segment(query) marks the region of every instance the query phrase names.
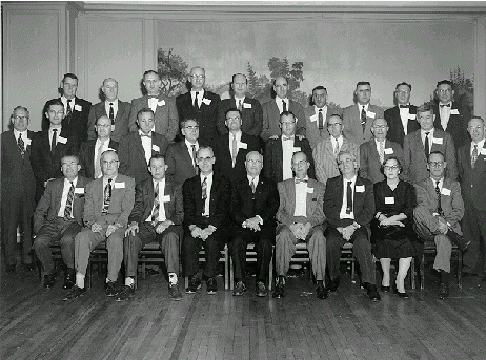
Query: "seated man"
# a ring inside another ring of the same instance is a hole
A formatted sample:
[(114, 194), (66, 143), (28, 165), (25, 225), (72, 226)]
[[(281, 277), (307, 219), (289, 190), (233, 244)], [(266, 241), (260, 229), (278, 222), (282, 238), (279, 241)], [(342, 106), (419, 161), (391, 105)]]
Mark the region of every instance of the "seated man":
[(261, 175), (263, 157), (258, 151), (252, 151), (246, 154), (246, 177), (234, 183), (232, 190), (232, 203), (231, 216), (234, 222), (235, 228), (232, 232), (232, 239), (229, 245), (230, 252), (235, 268), (235, 288), (233, 295), (237, 296), (242, 295), (245, 290), (246, 249), (249, 242), (255, 242), (257, 253), (256, 295), (260, 297), (267, 296), (266, 286), (268, 270), (272, 255), (272, 245), (275, 234), (275, 222), (274, 218), (278, 209), (278, 193), (276, 184), (271, 180)]
[(323, 209), (323, 201), (325, 186), (321, 183), (314, 179), (308, 178), (307, 173), (309, 166), (306, 156), (303, 152), (296, 152), (292, 158), (292, 167), (296, 174), (296, 178), (288, 179), (278, 184), (278, 189), (280, 197), (280, 205), (277, 215), (277, 219), (280, 223), (277, 228), (276, 247), (276, 255), (277, 283), (276, 290), (271, 297), (280, 298), (284, 297), (285, 277), (289, 268), (291, 258), (296, 252), (296, 244), (300, 241), (306, 241), (313, 272), (317, 280), (317, 297), (321, 299), (327, 298), (328, 294), (324, 286), (324, 280), (326, 268), (326, 240), (323, 234), (323, 224), (325, 220)]
[(175, 187), (172, 182), (165, 177), (165, 160), (162, 155), (156, 154), (150, 159), (149, 168), (152, 178), (144, 180), (136, 186), (135, 205), (128, 219), (130, 224), (125, 232), (124, 245), (124, 259), (126, 271), (125, 286), (123, 291), (117, 295), (116, 300), (121, 301), (127, 300), (129, 296), (135, 295), (134, 279), (138, 265), (138, 258), (143, 245), (155, 241), (159, 242), (164, 257), (169, 279), (169, 294), (173, 300), (182, 300), (178, 285), (180, 239), (182, 235), (182, 227), (183, 213), (182, 192), (180, 187)]
[(447, 166), (443, 153), (434, 151), (429, 154), (427, 167), (430, 173), (430, 177), (425, 179), (415, 186), (417, 195), (417, 207), (414, 209), (413, 214), (416, 230), (421, 237), (426, 241), (434, 241), (437, 248), (437, 254), (434, 261), (433, 268), (440, 273), (440, 281), (438, 297), (441, 299), (448, 297), (449, 293), (450, 261), (452, 246), (451, 242), (459, 242), (462, 251), (466, 249), (467, 245), (462, 237), (462, 233), (459, 221), (463, 218), (464, 212), (464, 205), (461, 193), (461, 188), (458, 182), (444, 176), (445, 170)]
[(216, 294), (218, 290), (216, 278), (219, 260), (226, 241), (228, 217), (230, 201), (230, 188), (229, 181), (224, 176), (213, 173), (213, 166), (216, 160), (212, 148), (201, 146), (198, 151), (196, 161), (200, 170), (200, 174), (186, 180), (183, 185), (184, 223), (185, 234), (183, 243), (186, 260), (186, 273), (189, 278), (189, 283), (185, 293), (194, 293), (200, 288), (201, 280), (199, 273), (199, 253), (204, 243), (206, 263), (203, 275), (206, 277), (207, 294)]
[(107, 150), (101, 155), (102, 172), (103, 176), (90, 182), (86, 187), (85, 193), (84, 220), (86, 228), (75, 237), (75, 251), (76, 285), (68, 295), (63, 300), (75, 299), (86, 294), (84, 283), (90, 253), (103, 241), (106, 240), (106, 247), (108, 254), (108, 274), (106, 280), (105, 292), (107, 296), (115, 296), (117, 292), (115, 285), (123, 258), (123, 239), (129, 216), (133, 208), (135, 200), (135, 179), (118, 173), (119, 162), (117, 153), (113, 150)]
[(324, 213), (328, 222), (328, 226), (324, 234), (327, 240), (327, 262), (331, 281), (327, 287), (327, 291), (336, 292), (340, 281), (340, 265), (341, 249), (347, 241), (353, 243), (353, 253), (358, 259), (361, 268), (363, 285), (370, 300), (377, 301), (381, 299), (376, 286), (376, 275), (371, 253), (371, 246), (369, 238), (369, 224), (375, 212), (374, 205), (373, 184), (368, 180), (357, 175), (357, 158), (349, 152), (343, 151), (338, 156), (338, 163), (342, 175), (328, 179), (324, 197)]
[(72, 289), (75, 280), (74, 261), (74, 246), (75, 236), (82, 230), (83, 222), (84, 196), (85, 186), (91, 180), (77, 174), (80, 168), (78, 156), (72, 155), (64, 155), (61, 160), (61, 167), (64, 177), (56, 179), (48, 183), (45, 191), (39, 202), (34, 215), (34, 233), (37, 234), (34, 244), (36, 254), (42, 264), (42, 271), (45, 288), (52, 288), (56, 279), (53, 256), (49, 245), (59, 243), (61, 247), (61, 252), (63, 260), (67, 268), (64, 274), (64, 280), (63, 289)]

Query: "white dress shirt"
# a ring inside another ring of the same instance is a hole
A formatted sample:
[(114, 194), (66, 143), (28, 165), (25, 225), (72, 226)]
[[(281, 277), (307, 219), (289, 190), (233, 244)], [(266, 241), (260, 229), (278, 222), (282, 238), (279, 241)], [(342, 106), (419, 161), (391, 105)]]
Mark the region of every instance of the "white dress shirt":
[(64, 96), (60, 96), (62, 97), (60, 99), (63, 104), (64, 108), (64, 112), (65, 116), (67, 112), (67, 107), (68, 101), (69, 101), (71, 111), (74, 112), (75, 108), (75, 97), (72, 99), (71, 100), (67, 100)]
[(293, 153), (294, 144), (295, 138), (295, 134), (291, 136), (293, 140), (285, 140), (284, 142), (284, 136), (286, 135), (282, 135), (281, 139), (283, 154), (282, 160), (283, 164), (283, 180), (285, 180), (293, 177), (292, 172), (291, 164), (291, 160)]
[(192, 150), (192, 146), (194, 145), (196, 146), (195, 151), (196, 149), (196, 155), (199, 148), (199, 144), (197, 140), (195, 144), (192, 144), (185, 139), (185, 144), (189, 153), (190, 159), (191, 157), (192, 164), (195, 168), (196, 164), (195, 160), (193, 157)]
[(209, 175), (204, 175), (200, 172), (200, 177), (201, 185), (202, 185), (204, 177), (206, 177), (206, 196), (205, 200), (204, 211), (203, 216), (209, 216), (209, 209), (210, 195), (212, 183), (213, 173), (212, 171)]
[[(317, 119), (319, 118), (319, 113), (322, 108), (323, 122), (323, 129), (324, 131), (327, 127), (326, 124), (326, 120), (328, 108), (328, 107), (326, 104), (325, 106), (321, 108), (317, 107), (317, 105), (314, 105), (315, 109), (315, 112), (317, 116)], [(317, 124), (318, 127), (319, 125), (319, 120), (317, 120)]]
[(431, 178), (433, 184), (434, 190), (437, 186), (437, 182), (439, 182), (439, 188), (441, 191), (442, 192), (444, 180), (444, 177), (442, 177), (439, 181), (435, 180), (436, 179)]
[(115, 120), (118, 112), (118, 99), (117, 99), (113, 101), (105, 101), (105, 109), (107, 117), (109, 117), (110, 102), (111, 103), (113, 104), (114, 114), (114, 118)]
[[(359, 109), (360, 119), (361, 117), (361, 113), (364, 106), (364, 108), (366, 113), (368, 112), (369, 104), (368, 102), (366, 105), (359, 104), (358, 102)], [(367, 116), (368, 118), (368, 114), (366, 114)]]
[[(202, 101), (204, 97), (204, 89), (198, 91), (198, 106), (201, 107)], [(191, 104), (194, 104), (194, 102), (196, 98), (196, 92), (195, 90), (191, 90), (190, 92), (191, 96)]]
[[(330, 136), (330, 137), (332, 148), (334, 154), (338, 154), (343, 144), (344, 137), (341, 135), (337, 138)], [(337, 150), (336, 151), (336, 146), (338, 146)]]
[(14, 136), (17, 143), (18, 143), (19, 135), (20, 135), (22, 140), (24, 144), (24, 150), (26, 150), (27, 144), (28, 146), (27, 141), (28, 137), (27, 134), (27, 130), (20, 132), (18, 130), (14, 129)]
[[(481, 155), (481, 152), (484, 147), (485, 141), (486, 139), (484, 139), (477, 144), (478, 152), (478, 156)], [(472, 154), (474, 147), (474, 142), (471, 142), (470, 149), (470, 156), (472, 156)]]
[[(230, 155), (232, 159), (233, 157), (233, 153), (232, 149), (233, 139), (236, 134), (237, 148), (237, 153), (239, 149), (241, 144), (241, 139), (242, 133), (240, 130), (238, 133), (234, 134), (230, 132), (228, 134), (228, 140)], [(234, 165), (236, 164), (232, 164), (232, 167), (236, 166)]]
[(52, 130), (57, 129), (57, 135), (56, 146), (59, 142), (59, 137), (62, 130), (62, 126), (56, 127), (49, 126), (48, 133), (50, 149), (52, 150), (52, 144), (54, 131)]
[(141, 130), (139, 130), (139, 134), (141, 137), (142, 146), (143, 146), (146, 163), (148, 164), (151, 156), (152, 144), (152, 140), (151, 136), (152, 134), (150, 132), (150, 137), (145, 136)]
[(289, 111), (289, 100), (288, 98), (282, 99), (277, 96), (275, 100), (277, 105), (279, 109), (279, 112), (282, 113), (283, 111), (283, 105), (282, 101), (284, 101), (286, 104), (286, 110)]
[[(71, 185), (70, 181), (66, 178), (64, 178), (63, 190), (61, 199), (60, 208), (58, 214), (59, 217), (64, 217), (64, 212), (67, 200), (67, 196)], [(72, 218), (75, 216), (73, 215), (74, 203), (75, 199), (73, 199), (73, 202), (70, 217)], [(76, 177), (73, 181), (74, 188), (76, 188), (78, 179), (78, 177)]]
[[(165, 176), (159, 183), (159, 195), (158, 197), (160, 206), (159, 207), (159, 215), (157, 221), (165, 221), (166, 219), (165, 208), (163, 200), (163, 198), (165, 190)], [(150, 214), (146, 220), (144, 221), (151, 221), (152, 219), (152, 215), (154, 214), (155, 206), (155, 197), (154, 200), (154, 205)], [(157, 184), (157, 183), (154, 178), (153, 181), (154, 187), (154, 191)]]
[(451, 106), (440, 106), (443, 105), (448, 105), (446, 104), (439, 103), (439, 108), (441, 119), (441, 124), (444, 130), (445, 131), (447, 127), (450, 116), (451, 109), (452, 105), (452, 102), (447, 103)]
[(240, 106), (240, 101), (241, 103), (241, 109), (242, 111), (244, 107), (243, 103), (244, 104), (245, 97), (244, 97), (240, 99), (239, 99), (235, 97), (236, 107), (239, 108)]
[[(296, 203), (295, 209), (294, 216), (301, 216), (306, 217), (306, 211), (307, 189), (307, 183), (305, 182), (296, 183), (296, 194), (295, 205)], [(308, 176), (307, 176), (302, 180), (308, 180)]]
[[(94, 163), (94, 167), (95, 171), (99, 165), (101, 170), (101, 164), (97, 164), (97, 160), (99, 160), (98, 156), (102, 156), (100, 155), (109, 148), (109, 138), (103, 143), (101, 142), (99, 138), (98, 138), (95, 145)], [(99, 177), (103, 176), (100, 169), (100, 173)], [(101, 145), (101, 149), (100, 147)]]
[[(409, 107), (404, 108), (400, 107), (400, 103), (398, 106), (399, 106), (400, 115), (404, 131), (404, 134), (407, 135), (408, 128), (409, 114)], [(409, 106), (411, 105), (409, 104), (405, 104)]]
[[(343, 203), (340, 214), (340, 218), (342, 219), (347, 218), (354, 219), (354, 210), (353, 212), (354, 204), (354, 195), (355, 187), (357, 179), (357, 175), (350, 179), (347, 179), (343, 177), (343, 183), (344, 187), (343, 194)], [(353, 200), (353, 206), (351, 209), (350, 215), (346, 213), (347, 203), (347, 192), (348, 182), (351, 182), (351, 192), (352, 192), (351, 196)]]
[(158, 103), (159, 102), (158, 95), (157, 97), (149, 98), (148, 99), (148, 107), (155, 113), (157, 109)]

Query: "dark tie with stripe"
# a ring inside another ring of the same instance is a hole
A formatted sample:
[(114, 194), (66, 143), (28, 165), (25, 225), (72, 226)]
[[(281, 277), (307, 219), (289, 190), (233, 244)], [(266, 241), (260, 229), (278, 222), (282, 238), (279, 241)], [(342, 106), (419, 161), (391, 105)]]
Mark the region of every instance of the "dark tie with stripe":
[(152, 223), (155, 227), (158, 222), (159, 215), (160, 211), (159, 190), (159, 182), (157, 182), (155, 187), (154, 194), (154, 208), (152, 218)]
[(362, 107), (361, 116), (361, 121), (363, 132), (364, 132), (366, 124), (367, 117), (366, 115), (365, 106)]

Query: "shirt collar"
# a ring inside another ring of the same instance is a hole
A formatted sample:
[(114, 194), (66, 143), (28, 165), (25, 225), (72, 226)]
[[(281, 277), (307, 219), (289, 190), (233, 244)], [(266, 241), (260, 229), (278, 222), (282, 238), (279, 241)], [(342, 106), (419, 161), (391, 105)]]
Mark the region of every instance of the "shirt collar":
[(64, 103), (68, 103), (66, 102), (70, 101), (72, 102), (75, 103), (76, 97), (72, 98), (74, 99), (69, 100), (62, 95), (61, 97), (61, 101)]
[(142, 136), (142, 135), (145, 136), (151, 136), (153, 131), (153, 128), (151, 131), (149, 135), (145, 135), (142, 131), (143, 130), (139, 129), (139, 135)]
[(114, 103), (112, 104), (117, 105), (118, 103), (118, 99), (116, 99), (113, 101), (105, 100), (105, 104), (109, 106), (110, 103)]
[(249, 175), (247, 173), (247, 177), (248, 183), (249, 185), (253, 180), (255, 184), (258, 184), (259, 182), (259, 175), (254, 178), (253, 178)]
[[(64, 186), (70, 186), (70, 181), (66, 178), (64, 178)], [(78, 179), (78, 175), (73, 181), (74, 187), (78, 186), (77, 185)]]
[(206, 180), (211, 179), (212, 181), (212, 177), (214, 172), (213, 170), (209, 175), (203, 175), (201, 171), (200, 176), (201, 182), (202, 182), (205, 176), (208, 179)]
[[(482, 140), (477, 144), (478, 148), (479, 149), (480, 149), (484, 148), (485, 140), (486, 140), (484, 137), (483, 140)], [(474, 145), (477, 145), (475, 143), (471, 141), (471, 151), (474, 147)]]
[(159, 186), (165, 187), (165, 179), (166, 179), (164, 175), (164, 178), (159, 182), (156, 182), (154, 178), (153, 181), (154, 187), (155, 187), (157, 183), (161, 184)]
[(27, 137), (27, 129), (21, 132), (15, 129), (14, 130), (14, 135), (17, 140), (19, 136), (19, 134), (22, 134), (22, 139), (26, 139)]
[[(112, 179), (111, 184), (111, 186), (114, 187), (114, 183), (116, 182), (116, 177), (117, 179), (118, 174), (111, 178)], [(105, 178), (102, 174), (102, 179), (104, 184), (108, 182), (108, 178)]]
[(433, 128), (430, 130), (426, 131), (422, 129), (421, 128), (421, 132), (422, 136), (425, 136), (425, 133), (428, 132), (429, 132), (429, 135), (432, 135), (434, 131), (434, 128)]
[[(442, 188), (444, 180), (444, 177), (442, 177), (439, 181), (439, 187)], [(437, 180), (436, 180), (431, 177), (431, 178), (434, 188), (437, 186)]]
[[(191, 96), (195, 97), (196, 91), (197, 90), (192, 90), (191, 88)], [(198, 91), (200, 95), (204, 95), (204, 88)]]
[(353, 184), (353, 185), (356, 184), (357, 179), (357, 175), (355, 175), (350, 179), (346, 179), (343, 175), (343, 180), (345, 185), (349, 182), (351, 181)]
[[(308, 175), (307, 175), (302, 179), (300, 180), (304, 180), (308, 181), (309, 179)], [(297, 181), (297, 177), (294, 177), (294, 180)]]
[(49, 132), (53, 132), (53, 129), (58, 129), (58, 135), (62, 129), (62, 124), (59, 125), (57, 126), (58, 125), (54, 126), (50, 125), (49, 128)]
[(325, 109), (327, 108), (327, 104), (325, 104), (322, 108), (320, 108), (316, 105), (314, 105), (316, 113), (318, 113), (320, 109), (324, 110)]
[(241, 98), (237, 98), (235, 97), (236, 104), (238, 105), (238, 104), (240, 100), (243, 104), (246, 97)]
[(369, 111), (368, 110), (370, 104), (368, 103), (365, 105), (359, 104), (358, 102), (358, 105), (361, 112), (362, 109), (364, 105), (365, 111)]
[(189, 143), (186, 138), (184, 141), (186, 145), (186, 147), (190, 150), (192, 150), (192, 145), (196, 145), (196, 150), (197, 150), (199, 146), (198, 141), (197, 140), (195, 144), (193, 144)]
[[(236, 135), (236, 139), (239, 139), (237, 140), (241, 139), (242, 130), (241, 132), (241, 130), (239, 131), (234, 135)], [(228, 136), (231, 141), (233, 138), (233, 134), (230, 132), (228, 132)]]
[[(102, 144), (99, 138), (97, 138), (96, 143), (96, 145), (94, 146), (98, 147)], [(110, 141), (110, 138), (109, 138), (104, 142), (103, 143), (104, 145), (105, 143), (107, 147), (108, 146)]]

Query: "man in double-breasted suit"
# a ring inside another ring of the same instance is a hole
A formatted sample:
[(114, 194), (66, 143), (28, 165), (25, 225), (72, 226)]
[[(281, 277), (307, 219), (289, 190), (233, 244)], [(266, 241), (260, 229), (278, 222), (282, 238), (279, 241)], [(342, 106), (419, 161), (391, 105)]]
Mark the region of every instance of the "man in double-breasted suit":
[(371, 87), (369, 82), (358, 82), (355, 92), (357, 99), (357, 103), (348, 107), (343, 110), (343, 132), (347, 139), (359, 146), (359, 145), (370, 140), (372, 135), (371, 130), (371, 125), (373, 120), (379, 118), (384, 118), (384, 112), (382, 108), (378, 106), (370, 104), (371, 94)]
[(194, 293), (200, 288), (201, 280), (199, 273), (199, 252), (204, 245), (206, 262), (203, 274), (206, 279), (207, 293), (214, 294), (218, 292), (218, 287), (216, 278), (219, 260), (227, 238), (228, 215), (230, 208), (230, 201), (231, 197), (229, 180), (220, 174), (214, 173), (212, 169), (215, 162), (214, 151), (209, 147), (199, 147), (196, 161), (200, 170), (199, 174), (186, 180), (183, 185), (184, 223), (185, 233), (183, 243), (185, 257), (186, 273), (189, 278), (189, 283), (185, 293)]
[(296, 252), (296, 244), (301, 241), (306, 241), (312, 269), (317, 281), (317, 298), (326, 299), (328, 294), (325, 288), (324, 283), (326, 268), (326, 240), (323, 233), (323, 226), (325, 219), (323, 208), (323, 201), (325, 188), (323, 184), (307, 176), (307, 170), (310, 165), (302, 151), (292, 155), (292, 166), (296, 174), (295, 178), (288, 179), (278, 184), (278, 190), (280, 198), (280, 205), (276, 217), (279, 223), (277, 228), (276, 247), (276, 261), (277, 283), (276, 290), (272, 297), (281, 299), (284, 295), (285, 277), (289, 268), (291, 258)]
[(231, 108), (236, 108), (241, 111), (241, 118), (242, 120), (241, 131), (246, 134), (259, 137), (262, 131), (263, 113), (262, 107), (260, 103), (257, 99), (251, 99), (246, 96), (247, 86), (247, 76), (241, 73), (237, 73), (233, 75), (231, 86), (234, 93), (234, 95), (229, 99), (222, 100), (219, 108), (218, 123), (218, 130), (220, 134), (225, 134), (229, 132), (226, 126), (226, 111)]
[(34, 232), (36, 236), (34, 243), (34, 248), (37, 256), (42, 264), (43, 284), (45, 288), (53, 288), (56, 278), (54, 262), (50, 245), (55, 244), (60, 244), (62, 258), (67, 268), (64, 274), (64, 280), (63, 289), (71, 289), (75, 281), (75, 273), (74, 266), (75, 254), (74, 248), (75, 236), (83, 229), (83, 216), (85, 197), (85, 187), (90, 180), (82, 176), (77, 176), (80, 169), (78, 156), (73, 155), (66, 155), (61, 159), (62, 177), (49, 182), (34, 214)]
[(137, 122), (140, 129), (136, 131), (132, 131), (124, 136), (122, 138), (119, 145), (120, 173), (131, 177), (135, 178), (137, 184), (150, 177), (148, 170), (148, 164), (151, 156), (155, 153), (165, 154), (168, 143), (167, 138), (163, 135), (154, 131), (155, 121), (155, 115), (152, 109), (146, 108), (141, 108), (138, 113), (138, 118)]
[(119, 142), (122, 136), (129, 132), (128, 125), (131, 106), (129, 102), (124, 102), (118, 99), (118, 82), (114, 79), (108, 78), (103, 81), (101, 89), (104, 94), (105, 101), (96, 104), (91, 106), (88, 117), (88, 130), (87, 140), (96, 140), (98, 136), (96, 126), (97, 120), (104, 116), (110, 119), (110, 138), (116, 142)]
[(303, 151), (309, 160), (310, 166), (308, 173), (309, 177), (315, 178), (315, 171), (314, 162), (312, 159), (312, 152), (308, 140), (304, 138), (301, 139), (299, 135), (296, 135), (296, 117), (292, 112), (286, 111), (281, 113), (280, 120), (281, 135), (274, 139), (269, 139), (265, 145), (264, 158), (264, 166), (263, 170), (266, 178), (270, 179), (277, 183), (293, 177), (292, 171), (291, 160), (293, 153)]
[(101, 156), (103, 176), (90, 182), (85, 189), (85, 202), (83, 218), (86, 227), (75, 237), (75, 254), (76, 284), (72, 290), (63, 300), (70, 300), (75, 299), (86, 294), (85, 284), (85, 278), (90, 252), (105, 240), (108, 257), (108, 272), (105, 287), (105, 295), (112, 297), (116, 296), (118, 292), (115, 285), (123, 258), (123, 239), (129, 216), (134, 206), (135, 198), (135, 179), (118, 173), (119, 164), (117, 152), (113, 150), (107, 150)]
[(403, 147), (404, 137), (406, 135), (420, 129), (420, 125), (417, 120), (417, 107), (410, 104), (411, 85), (405, 82), (402, 82), (395, 87), (394, 96), (397, 100), (397, 105), (384, 111), (384, 117), (387, 122), (389, 129), (387, 133), (387, 139), (392, 142), (397, 143)]
[(32, 258), (29, 254), (32, 247), (32, 216), (34, 212), (35, 204), (36, 181), (31, 162), (31, 144), (35, 133), (27, 129), (30, 121), (28, 111), (25, 107), (19, 106), (14, 109), (11, 119), (14, 129), (6, 131), (1, 134), (1, 201), (2, 216), (1, 220), (2, 246), (5, 257), (6, 271), (11, 273), (16, 271), (17, 255), (17, 229), (20, 224), (23, 230), (22, 249), (22, 259), (28, 271), (33, 269)]
[(200, 67), (193, 67), (190, 72), (188, 80), (191, 84), (191, 90), (178, 96), (176, 102), (180, 120), (193, 119), (199, 123), (200, 129), (200, 138), (203, 143), (211, 144), (214, 138), (218, 135), (217, 125), (219, 108), (221, 100), (219, 95), (204, 89), (205, 79), (205, 70)]
[(147, 92), (147, 94), (137, 99), (132, 100), (128, 124), (129, 132), (137, 131), (138, 115), (141, 109), (148, 108), (154, 112), (154, 118), (155, 124), (154, 131), (165, 136), (169, 143), (173, 141), (178, 131), (179, 123), (179, 116), (174, 99), (163, 94), (160, 90), (161, 83), (160, 76), (155, 70), (146, 70), (143, 76), (143, 84)]
[(404, 170), (404, 178), (413, 184), (419, 183), (424, 179), (429, 177), (427, 166), (428, 153), (435, 151), (439, 151), (443, 153), (447, 162), (446, 177), (456, 180), (458, 176), (456, 165), (456, 157), (453, 142), (450, 134), (434, 127), (433, 122), (435, 116), (429, 104), (424, 104), (418, 108), (417, 116), (421, 129), (406, 135), (404, 139), (404, 155), (405, 159)]

